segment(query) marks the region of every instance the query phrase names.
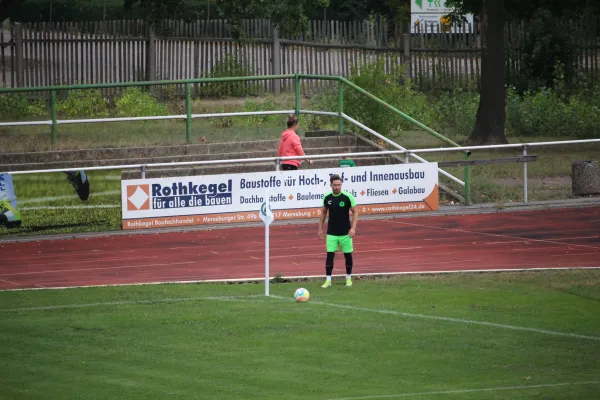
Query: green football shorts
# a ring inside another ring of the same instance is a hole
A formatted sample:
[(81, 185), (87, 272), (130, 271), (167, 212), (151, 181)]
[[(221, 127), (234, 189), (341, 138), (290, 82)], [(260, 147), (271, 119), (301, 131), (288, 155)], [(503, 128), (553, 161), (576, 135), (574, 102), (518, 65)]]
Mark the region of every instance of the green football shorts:
[(326, 244), (327, 252), (337, 252), (340, 246), (343, 253), (349, 253), (353, 252), (353, 243), (352, 238), (347, 235), (340, 236), (326, 235)]

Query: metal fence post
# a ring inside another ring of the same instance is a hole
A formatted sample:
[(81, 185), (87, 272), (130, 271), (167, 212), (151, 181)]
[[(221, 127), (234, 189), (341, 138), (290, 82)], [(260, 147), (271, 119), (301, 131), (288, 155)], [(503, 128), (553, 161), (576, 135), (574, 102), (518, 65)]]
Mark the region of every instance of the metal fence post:
[(410, 53), (410, 34), (404, 34), (403, 37), (403, 43), (404, 57), (406, 61), (407, 59), (408, 67), (407, 72), (408, 78), (412, 78), (412, 65)]
[[(277, 75), (281, 75), (281, 64), (280, 60), (281, 48), (279, 36), (279, 32), (278, 28), (274, 27), (273, 29), (272, 56), (272, 74)], [(279, 79), (275, 79), (273, 82), (273, 89), (275, 94), (278, 95), (281, 93), (281, 83)]]
[(185, 101), (186, 107), (186, 142), (187, 144), (191, 143), (191, 124), (192, 120), (191, 113), (191, 85), (189, 82), (185, 84), (185, 93), (186, 97)]
[(296, 116), (300, 116), (300, 76), (297, 74), (295, 74), (295, 112)]
[[(469, 166), (465, 166), (464, 173), (464, 191), (465, 205), (471, 205), (471, 167)], [(470, 157), (470, 151), (465, 153), (465, 160), (469, 161)]]
[(338, 131), (340, 135), (343, 135), (344, 131), (344, 120), (342, 116), (343, 111), (344, 99), (343, 84), (342, 82), (338, 80)]
[(57, 119), (56, 95), (56, 90), (51, 90), (50, 93), (50, 105), (51, 127), (51, 143), (54, 144), (56, 143)]
[[(524, 161), (523, 166), (523, 199), (526, 204), (528, 201), (528, 175), (527, 166), (528, 162)], [(527, 147), (525, 144), (522, 149), (522, 155), (525, 156), (527, 155)]]
[(23, 50), (23, 46), (22, 27), (20, 23), (14, 23), (15, 57), (16, 81), (17, 87), (24, 87), (24, 73)]
[(148, 29), (148, 38), (146, 48), (146, 79), (149, 81), (156, 81), (156, 38), (154, 30), (150, 26)]

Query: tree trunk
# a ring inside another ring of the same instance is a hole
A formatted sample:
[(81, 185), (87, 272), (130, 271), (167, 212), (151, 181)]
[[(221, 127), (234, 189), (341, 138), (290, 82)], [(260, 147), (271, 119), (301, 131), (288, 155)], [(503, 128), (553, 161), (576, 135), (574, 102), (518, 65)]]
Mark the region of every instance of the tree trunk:
[(483, 0), (482, 19), (482, 52), (480, 98), (474, 129), (469, 139), (469, 144), (503, 144), (507, 142), (504, 130), (506, 114), (505, 107), (505, 67), (504, 44), (504, 28), (506, 17), (504, 5), (504, 0)]

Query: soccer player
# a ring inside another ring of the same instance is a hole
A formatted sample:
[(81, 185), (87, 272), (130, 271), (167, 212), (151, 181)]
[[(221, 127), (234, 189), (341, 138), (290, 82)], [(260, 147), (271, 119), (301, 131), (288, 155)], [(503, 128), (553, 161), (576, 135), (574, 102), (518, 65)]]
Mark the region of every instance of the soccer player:
[[(8, 228), (15, 228), (21, 226), (21, 215), (17, 205), (17, 199), (15, 194), (13, 180), (11, 174), (0, 174), (0, 224)], [(89, 181), (84, 171), (73, 171), (65, 172), (67, 175), (67, 180), (74, 188), (77, 194), (81, 200), (87, 200), (89, 196)]]
[[(326, 281), (321, 287), (326, 288), (331, 286), (331, 279), (334, 263), (334, 257), (339, 247), (344, 254), (346, 267), (346, 286), (352, 286), (352, 281), (351, 277), (353, 264), (353, 238), (355, 235), (358, 218), (358, 212), (355, 199), (351, 194), (342, 190), (342, 180), (339, 175), (335, 174), (330, 177), (330, 182), (332, 191), (326, 194), (323, 199), (323, 206), (319, 223), (318, 237), (323, 240), (323, 228), (327, 215), (329, 215), (326, 242), (327, 255), (326, 260)], [(350, 212), (352, 212), (352, 220), (350, 223)]]

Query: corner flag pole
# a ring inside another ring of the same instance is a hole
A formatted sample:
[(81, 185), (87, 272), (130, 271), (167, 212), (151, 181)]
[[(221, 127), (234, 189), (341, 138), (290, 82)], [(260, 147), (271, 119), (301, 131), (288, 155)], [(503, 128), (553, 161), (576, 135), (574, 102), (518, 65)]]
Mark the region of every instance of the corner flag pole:
[(260, 218), (264, 222), (265, 226), (265, 296), (269, 296), (269, 285), (270, 281), (269, 264), (269, 241), (270, 231), (269, 227), (274, 218), (270, 205), (269, 199), (269, 195), (268, 190), (265, 194), (265, 201), (261, 205), (259, 213)]
[(265, 296), (269, 296), (269, 278), (270, 274), (269, 269), (269, 239), (270, 233), (269, 224), (265, 224)]

